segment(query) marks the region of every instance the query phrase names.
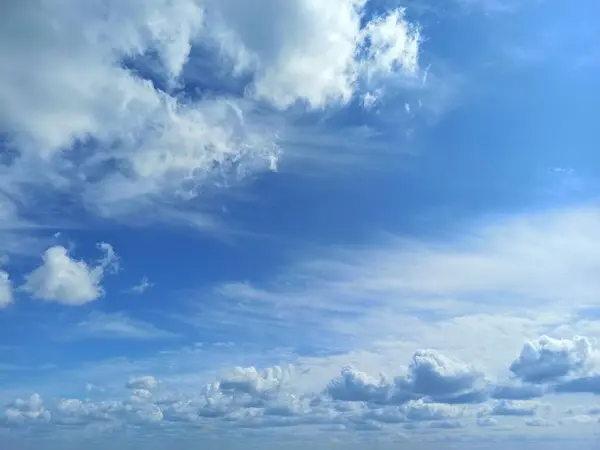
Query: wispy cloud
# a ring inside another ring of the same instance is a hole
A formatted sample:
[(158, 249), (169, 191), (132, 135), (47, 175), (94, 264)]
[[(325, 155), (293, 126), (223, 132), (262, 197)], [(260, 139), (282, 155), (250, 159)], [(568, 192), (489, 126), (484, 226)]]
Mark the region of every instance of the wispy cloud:
[(127, 291), (131, 293), (140, 295), (144, 293), (149, 289), (155, 285), (145, 276), (140, 280), (140, 282), (129, 289)]
[[(346, 352), (356, 348), (369, 349), (389, 355), (405, 355), (406, 349), (417, 342), (471, 356), (475, 354), (489, 367), (500, 368), (513, 357), (506, 350), (521, 340), (556, 331), (560, 337), (569, 337), (583, 330), (597, 336), (599, 331), (579, 315), (581, 311), (594, 304), (600, 285), (594, 274), (600, 262), (599, 234), (600, 214), (594, 205), (577, 208), (522, 214), (510, 217), (498, 217), (467, 226), (453, 235), (421, 240), (388, 235), (374, 244), (351, 248), (330, 248), (304, 258), (282, 271), (269, 282), (258, 285), (246, 282), (226, 283), (203, 295), (202, 307), (180, 318), (203, 330), (209, 329), (217, 336), (235, 322), (237, 331), (230, 338), (266, 343), (275, 338), (290, 345), (315, 345), (323, 351)], [(497, 348), (493, 355), (485, 350), (489, 346)], [(298, 332), (303, 335), (302, 344), (297, 339)]]
[(73, 338), (114, 339), (149, 340), (173, 339), (178, 337), (178, 334), (163, 330), (148, 322), (141, 320), (132, 318), (122, 313), (106, 313), (97, 311), (92, 313), (85, 319), (79, 322), (74, 329), (68, 332), (67, 337)]

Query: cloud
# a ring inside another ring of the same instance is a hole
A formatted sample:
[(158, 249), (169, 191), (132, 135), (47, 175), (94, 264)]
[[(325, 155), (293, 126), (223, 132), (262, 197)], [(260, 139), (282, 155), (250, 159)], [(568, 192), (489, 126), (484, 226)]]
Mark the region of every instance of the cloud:
[(482, 373), (459, 361), (445, 356), (431, 350), (423, 350), (415, 352), (407, 374), (398, 376), (389, 382), (383, 374), (379, 379), (375, 379), (363, 373), (348, 367), (342, 370), (341, 375), (330, 382), (326, 390), (327, 394), (336, 400), (353, 401), (367, 401), (382, 404), (402, 404), (414, 399), (426, 398), (432, 401), (452, 404), (461, 403), (478, 403), (486, 400), (488, 395), (487, 388), (487, 383)]
[(38, 394), (33, 394), (29, 399), (25, 400), (19, 398), (14, 401), (4, 413), (4, 420), (7, 425), (24, 425), (36, 422), (48, 422), (51, 418), (51, 413), (44, 408), (42, 397)]
[(112, 339), (150, 340), (171, 339), (178, 337), (178, 335), (158, 328), (152, 324), (141, 320), (131, 318), (123, 313), (106, 313), (97, 311), (91, 313), (86, 319), (78, 323), (72, 337), (79, 338)]
[(153, 287), (153, 283), (150, 282), (148, 278), (144, 276), (137, 285), (133, 286), (130, 290), (130, 292), (137, 294), (142, 294), (152, 287)]
[(8, 306), (13, 303), (13, 299), (12, 284), (10, 280), (7, 272), (0, 270), (0, 309)]
[(533, 416), (540, 407), (540, 404), (529, 401), (521, 401), (501, 400), (494, 405), (489, 412), (489, 414), (497, 416)]
[(526, 425), (532, 427), (552, 427), (556, 426), (556, 423), (552, 421), (546, 419), (540, 418), (534, 418), (532, 419), (524, 421)]
[(168, 0), (124, 2), (93, 0), (84, 4), (71, 0), (51, 4), (33, 0), (26, 5), (16, 4), (5, 10), (0, 23), (0, 42), (12, 44), (0, 46), (0, 130), (5, 133), (10, 164), (0, 164), (0, 188), (29, 210), (42, 192), (48, 198), (47, 207), (35, 211), (58, 220), (63, 206), (57, 199), (67, 197), (77, 210), (134, 223), (160, 221), (191, 223), (212, 230), (215, 221), (208, 206), (188, 202), (202, 193), (208, 200), (212, 193), (239, 181), (251, 173), (275, 170), (281, 154), (279, 131), (294, 125), (273, 109), (337, 107), (385, 85), (404, 86), (403, 80), (418, 76), (419, 27), (407, 21), (401, 8), (372, 17), (366, 0), (336, 0), (319, 4), (311, 0), (263, 1), (250, 5), (241, 0), (186, 0), (174, 3)]
[(524, 346), (518, 359), (511, 364), (510, 369), (515, 375), (525, 381), (537, 383), (551, 381), (584, 372), (590, 367), (592, 358), (592, 345), (587, 338), (578, 336), (572, 339), (553, 339), (543, 335), (538, 340), (527, 342)]
[(464, 409), (453, 405), (431, 403), (427, 403), (420, 399), (421, 400), (411, 401), (402, 407), (402, 411), (406, 414), (407, 419), (415, 421), (444, 421), (461, 417), (464, 413)]
[[(180, 430), (185, 426), (201, 427), (219, 435), (238, 429), (272, 429), (296, 427), (299, 431), (311, 427), (333, 426), (355, 430), (379, 430), (383, 435), (401, 429), (416, 433), (426, 429), (451, 430), (467, 426), (463, 419), (475, 419), (479, 428), (498, 427), (497, 417), (524, 418), (519, 427), (551, 426), (550, 405), (534, 401), (510, 400), (496, 400), (480, 395), (477, 402), (456, 403), (456, 393), (471, 392), (485, 377), (464, 363), (428, 350), (419, 350), (404, 373), (390, 379), (383, 374), (376, 378), (349, 368), (342, 369), (341, 376), (333, 379), (323, 388), (315, 390), (307, 389), (302, 379), (314, 376), (312, 372), (289, 366), (272, 366), (261, 370), (253, 366), (239, 367), (208, 382), (181, 384), (181, 375), (160, 381), (153, 375), (131, 377), (124, 385), (129, 391), (127, 395), (114, 386), (94, 393), (94, 400), (79, 398), (59, 398), (44, 405), (40, 396), (35, 395), (28, 400), (17, 400), (11, 403), (5, 415), (5, 423), (12, 426), (41, 424), (70, 425), (86, 428), (101, 423), (110, 427), (129, 427), (133, 430), (150, 430), (159, 424), (161, 432), (171, 429)], [(574, 410), (572, 415), (592, 417), (594, 408), (581, 408)], [(493, 386), (489, 385), (489, 392), (493, 392)]]
[(126, 383), (126, 387), (130, 389), (144, 389), (150, 391), (158, 386), (158, 381), (152, 376), (141, 376), (132, 378)]
[[(522, 305), (539, 306), (552, 303), (557, 307), (583, 308), (594, 303), (600, 284), (591, 274), (600, 262), (600, 210), (592, 206), (554, 210), (486, 220), (466, 227), (442, 242), (438, 239), (406, 239), (399, 236), (387, 236), (379, 242), (373, 242), (359, 247), (329, 248), (303, 258), (280, 273), (272, 282), (260, 287), (245, 283), (230, 283), (218, 287), (217, 294), (225, 298), (251, 298), (257, 308), (263, 305), (267, 313), (271, 304), (286, 300), (287, 308), (302, 311), (354, 313), (361, 317), (381, 320), (398, 314), (431, 311), (439, 315), (492, 313), (505, 310), (507, 302), (517, 308)], [(385, 311), (381, 316), (373, 317), (378, 311)], [(392, 332), (386, 327), (383, 332)]]
[(592, 374), (591, 375), (564, 381), (557, 384), (554, 388), (555, 392), (560, 393), (587, 393), (600, 394), (600, 375)]
[(477, 425), (481, 427), (494, 427), (498, 425), (498, 422), (495, 418), (491, 417), (487, 417), (483, 416), (485, 417), (478, 417), (477, 421)]
[(537, 385), (526, 384), (522, 385), (501, 385), (495, 386), (491, 394), (491, 397), (496, 399), (513, 400), (530, 400), (536, 398), (542, 397), (549, 391), (549, 387), (545, 385)]
[(253, 95), (283, 109), (301, 101), (313, 108), (322, 108), (332, 104), (346, 104), (363, 84), (371, 85), (377, 78), (406, 75), (413, 75), (417, 72), (420, 35), (418, 29), (406, 21), (402, 9), (391, 10), (381, 17), (367, 18), (365, 12), (366, 0), (335, 0), (320, 4), (307, 0), (295, 0), (283, 3), (270, 0), (261, 0), (258, 4), (246, 5), (242, 0), (230, 0), (222, 2), (212, 2), (207, 11), (212, 27), (212, 36), (218, 40), (238, 71), (254, 73), (254, 83), (249, 87)]
[(484, 400), (487, 396), (487, 383), (483, 374), (473, 367), (454, 359), (445, 356), (434, 351), (429, 350), (416, 352), (410, 367), (410, 378), (413, 392), (419, 395), (426, 396), (438, 401), (449, 403), (475, 403)]
[(42, 256), (43, 263), (25, 277), (25, 282), (21, 289), (30, 294), (35, 298), (44, 301), (55, 302), (71, 306), (79, 306), (97, 300), (105, 293), (101, 285), (103, 277), (117, 268), (117, 259), (112, 246), (106, 243), (100, 243), (97, 247), (105, 253), (94, 267), (82, 260), (73, 259), (68, 253), (67, 249), (61, 246), (55, 246), (46, 250)]

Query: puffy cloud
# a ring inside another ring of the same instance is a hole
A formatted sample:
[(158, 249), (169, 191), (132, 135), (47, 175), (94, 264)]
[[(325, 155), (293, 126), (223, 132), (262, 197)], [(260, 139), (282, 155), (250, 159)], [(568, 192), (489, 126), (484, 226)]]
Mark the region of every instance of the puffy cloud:
[(438, 403), (427, 403), (421, 399), (415, 401), (411, 401), (401, 407), (407, 418), (407, 419), (415, 421), (434, 421), (452, 419), (460, 417), (464, 414), (464, 409), (453, 405)]
[(472, 403), (482, 401), (487, 398), (487, 383), (483, 374), (472, 367), (456, 359), (452, 359), (432, 350), (415, 352), (410, 368), (410, 380), (413, 392), (420, 396), (426, 396), (438, 401), (449, 403)]
[(389, 383), (387, 379), (383, 376), (378, 379), (373, 378), (365, 373), (355, 370), (350, 367), (345, 367), (341, 372), (340, 376), (330, 381), (326, 389), (326, 393), (336, 400), (347, 401), (369, 401), (383, 404), (395, 401), (402, 402), (410, 399), (405, 395), (409, 394), (402, 391), (398, 393), (397, 389), (393, 383)]
[(253, 367), (245, 368), (237, 367), (233, 374), (221, 380), (218, 384), (218, 389), (223, 392), (235, 394), (236, 393), (249, 394), (253, 395), (271, 391), (278, 391), (288, 382), (293, 373), (293, 367), (284, 367), (277, 366), (260, 371)]
[[(348, 102), (352, 98), (389, 81), (395, 83), (418, 72), (419, 29), (407, 21), (401, 8), (373, 17), (368, 16), (367, 0), (289, 1), (261, 0), (250, 4), (243, 0), (135, 0), (131, 2), (93, 0), (83, 3), (72, 0), (43, 1), (33, 0), (4, 8), (0, 24), (0, 129), (7, 133), (11, 150), (11, 166), (2, 166), (2, 186), (15, 195), (25, 195), (23, 185), (57, 189), (61, 193), (76, 191), (86, 208), (104, 216), (130, 217), (150, 206), (160, 205), (166, 218), (180, 217), (174, 198), (183, 202), (223, 180), (236, 180), (249, 172), (275, 169), (281, 151), (271, 125), (273, 118), (262, 103), (284, 109), (298, 102), (317, 108)], [(215, 77), (236, 87), (224, 95), (222, 85), (212, 86), (205, 80)], [(215, 90), (208, 95), (196, 95), (199, 86)]]
[(46, 250), (42, 256), (43, 264), (27, 275), (22, 289), (40, 300), (54, 302), (72, 306), (79, 306), (97, 300), (105, 293), (100, 283), (106, 273), (117, 269), (117, 258), (112, 247), (106, 243), (101, 243), (97, 246), (104, 252), (104, 256), (94, 267), (82, 260), (73, 259), (65, 248), (61, 246), (55, 246)]
[(475, 403), (485, 401), (488, 396), (488, 384), (483, 374), (460, 361), (442, 355), (432, 350), (422, 350), (415, 353), (406, 375), (399, 376), (390, 382), (385, 376), (375, 379), (361, 372), (348, 368), (342, 370), (341, 376), (331, 381), (326, 390), (331, 397), (338, 400), (353, 401), (368, 401), (383, 404), (398, 404), (406, 402), (412, 399), (427, 398), (435, 402), (454, 403)]
[(280, 108), (286, 108), (301, 100), (311, 107), (320, 108), (332, 103), (346, 103), (352, 98), (356, 90), (378, 77), (416, 73), (420, 38), (418, 30), (405, 20), (403, 10), (397, 9), (378, 17), (367, 19), (365, 12), (366, 0), (334, 0), (327, 2), (316, 2), (312, 0), (293, 0), (286, 2), (263, 0), (249, 4), (242, 0), (212, 1), (207, 9), (212, 31), (239, 71), (251, 71), (255, 77), (250, 91), (256, 96), (266, 100)]
[(498, 416), (534, 416), (540, 407), (540, 404), (528, 401), (518, 401), (502, 400), (497, 402), (489, 409), (486, 408), (479, 413), (483, 416), (488, 414)]
[[(73, 398), (62, 399), (48, 407), (44, 407), (39, 396), (15, 401), (5, 413), (4, 423), (16, 424), (53, 422), (59, 425), (87, 426), (92, 424), (105, 426), (153, 426), (159, 422), (162, 429), (191, 422), (195, 426), (210, 424), (215, 433), (233, 428), (253, 428), (303, 426), (330, 426), (359, 430), (384, 430), (395, 426), (409, 430), (463, 428), (463, 418), (475, 418), (478, 427), (496, 427), (496, 416), (527, 418), (522, 426), (552, 426), (546, 419), (550, 406), (543, 403), (516, 399), (553, 392), (552, 388), (585, 378), (575, 378), (552, 385), (494, 385), (470, 365), (430, 350), (422, 350), (415, 353), (405, 373), (390, 379), (383, 375), (373, 377), (348, 367), (343, 368), (340, 375), (329, 382), (324, 390), (308, 390), (295, 382), (307, 373), (297, 373), (293, 367), (274, 366), (260, 370), (254, 367), (240, 367), (210, 383), (187, 390), (178, 389), (167, 380), (160, 383), (151, 375), (131, 378), (125, 385), (131, 391), (127, 397), (105, 398), (111, 391), (99, 393), (104, 399), (99, 401)], [(595, 408), (572, 409), (570, 416), (591, 418), (597, 412)]]
[(13, 299), (12, 284), (10, 280), (7, 272), (0, 270), (0, 309), (6, 307), (12, 303)]
[(53, 412), (52, 421), (61, 425), (68, 425), (85, 426), (97, 422), (119, 424), (123, 423), (132, 425), (147, 424), (161, 421), (163, 418), (162, 412), (159, 407), (146, 401), (141, 401), (136, 396), (129, 400), (112, 400), (93, 402), (88, 400), (72, 399), (61, 399), (57, 404)]
[(38, 394), (33, 394), (28, 400), (16, 399), (4, 413), (4, 421), (9, 425), (24, 425), (33, 422), (48, 422), (51, 418), (51, 413), (44, 408), (42, 397)]
[(146, 376), (134, 377), (128, 380), (126, 387), (130, 389), (144, 389), (148, 391), (155, 389), (158, 385), (158, 381), (152, 376), (148, 375)]
[(527, 382), (540, 383), (557, 380), (564, 377), (584, 372), (591, 365), (592, 345), (586, 337), (575, 337), (571, 340), (567, 339), (554, 339), (543, 335), (539, 339), (527, 342), (524, 346), (518, 359), (511, 364), (510, 369), (516, 376)]
[(493, 427), (498, 425), (498, 421), (492, 417), (487, 416), (477, 417), (477, 425), (481, 427)]

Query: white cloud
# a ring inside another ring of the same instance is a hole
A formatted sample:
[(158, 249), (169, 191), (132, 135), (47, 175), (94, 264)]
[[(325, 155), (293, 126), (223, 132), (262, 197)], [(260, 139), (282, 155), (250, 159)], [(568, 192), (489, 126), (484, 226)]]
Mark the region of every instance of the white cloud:
[(552, 421), (546, 419), (540, 418), (535, 418), (525, 421), (525, 422), (527, 426), (536, 427), (552, 427), (556, 426), (556, 423)]
[(144, 276), (140, 281), (139, 283), (134, 286), (130, 289), (130, 292), (137, 294), (142, 294), (152, 287), (153, 287), (153, 283), (150, 282), (148, 278)]
[(144, 340), (174, 339), (179, 335), (158, 328), (152, 324), (141, 320), (132, 318), (122, 313), (105, 313), (97, 311), (91, 313), (88, 317), (77, 324), (76, 328), (72, 333), (73, 338), (119, 339)]
[(22, 289), (30, 294), (36, 299), (74, 306), (82, 305), (98, 299), (105, 293), (100, 283), (106, 273), (116, 269), (116, 256), (111, 246), (105, 243), (97, 245), (105, 254), (96, 266), (91, 266), (83, 260), (74, 260), (63, 246), (55, 246), (46, 250), (42, 256), (43, 264), (27, 275)]
[(14, 401), (4, 413), (4, 420), (9, 425), (23, 425), (38, 421), (43, 422), (48, 422), (51, 418), (51, 413), (44, 408), (42, 397), (38, 394), (33, 394), (29, 399), (25, 400), (19, 398)]
[(501, 400), (494, 405), (489, 412), (489, 414), (497, 416), (534, 416), (540, 407), (540, 404), (532, 401), (508, 400)]
[(281, 341), (293, 341), (300, 332), (304, 340), (322, 349), (350, 354), (357, 349), (364, 350), (360, 357), (370, 363), (365, 355), (385, 355), (389, 362), (382, 356), (368, 370), (387, 371), (397, 362), (408, 359), (416, 346), (432, 348), (455, 355), (463, 360), (476, 360), (494, 375), (510, 376), (507, 369), (518, 356), (514, 349), (543, 334), (569, 339), (578, 334), (599, 338), (600, 331), (593, 321), (583, 320), (585, 307), (594, 307), (600, 285), (594, 274), (600, 265), (600, 213), (596, 205), (523, 214), (510, 217), (489, 217), (443, 238), (409, 239), (398, 236), (385, 236), (376, 242), (349, 248), (326, 248), (301, 258), (261, 285), (246, 283), (228, 283), (202, 294), (202, 299), (214, 307), (193, 322), (193, 314), (186, 314), (185, 320), (203, 327), (221, 327), (233, 319), (245, 332), (244, 339), (259, 339), (264, 335), (252, 332), (265, 326)]
[(416, 74), (420, 36), (417, 29), (406, 21), (402, 10), (398, 9), (363, 24), (366, 0), (336, 0), (325, 2), (310, 0), (293, 0), (286, 2), (263, 0), (249, 4), (241, 0), (212, 1), (207, 9), (212, 31), (239, 71), (249, 70), (255, 73), (255, 81), (251, 88), (253, 94), (281, 108), (289, 107), (299, 100), (314, 108), (320, 108), (332, 103), (347, 103), (364, 82), (393, 73), (397, 75)]
[[(70, 398), (60, 399), (45, 409), (39, 396), (32, 397), (30, 401), (16, 400), (9, 415), (12, 419), (20, 414), (35, 419), (42, 417), (58, 425), (88, 426), (97, 422), (140, 430), (160, 423), (162, 432), (171, 429), (181, 431), (186, 424), (208, 430), (212, 433), (230, 433), (239, 428), (276, 429), (283, 426), (306, 430), (309, 426), (312, 434), (319, 433), (317, 427), (328, 425), (357, 430), (378, 429), (383, 437), (400, 429), (417, 432), (427, 427), (450, 431), (468, 426), (459, 419), (477, 419), (476, 423), (481, 427), (494, 428), (498, 423), (492, 416), (523, 418), (519, 423), (522, 428), (537, 425), (541, 426), (553, 418), (546, 415), (550, 410), (548, 406), (539, 402), (482, 400), (479, 404), (466, 403), (457, 405), (452, 398), (447, 401), (435, 401), (426, 393), (439, 391), (439, 387), (452, 381), (461, 365), (456, 365), (452, 369), (435, 369), (447, 377), (445, 383), (432, 377), (420, 381), (430, 383), (413, 392), (412, 398), (404, 397), (395, 403), (390, 396), (379, 395), (383, 391), (391, 391), (407, 385), (412, 375), (401, 375), (389, 382), (384, 374), (379, 380), (346, 368), (342, 373), (346, 380), (335, 379), (325, 389), (310, 391), (301, 388), (299, 377), (311, 377), (310, 372), (299, 372), (292, 367), (275, 366), (260, 370), (254, 367), (239, 367), (228, 374), (204, 384), (194, 384), (186, 387), (166, 381), (160, 382), (152, 375), (133, 377), (124, 385), (131, 391), (125, 397), (120, 389), (112, 389), (97, 400)], [(335, 394), (334, 385), (352, 394), (344, 396)], [(13, 421), (14, 425), (25, 424), (24, 419)], [(417, 351), (415, 355), (422, 355), (428, 352)]]
[[(328, 2), (305, 0), (246, 2), (242, 0), (186, 0), (178, 2), (158, 0), (128, 2), (92, 0), (84, 4), (71, 0), (50, 3), (34, 0), (26, 5), (16, 4), (5, 10), (0, 21), (0, 128), (7, 132), (16, 157), (10, 166), (2, 166), (1, 187), (26, 205), (31, 201), (23, 186), (27, 185), (66, 194), (92, 212), (107, 217), (125, 219), (156, 217), (172, 221), (186, 215), (180, 206), (201, 218), (202, 225), (210, 228), (210, 220), (185, 201), (217, 186), (224, 186), (254, 171), (275, 170), (281, 153), (272, 120), (282, 115), (269, 113), (257, 98), (282, 109), (300, 101), (317, 108), (346, 102), (368, 90), (373, 92), (383, 83), (394, 82), (418, 72), (419, 32), (398, 9), (367, 21), (367, 0), (336, 0)], [(246, 77), (254, 80), (243, 95), (206, 94), (200, 98), (182, 96), (176, 88), (183, 88), (189, 95), (205, 72), (241, 84)], [(124, 60), (143, 69), (152, 82), (124, 64)], [(231, 64), (237, 72), (231, 76)]]
[(465, 363), (430, 350), (420, 350), (415, 352), (406, 373), (396, 376), (392, 379), (388, 379), (386, 375), (381, 374), (379, 379), (375, 379), (364, 373), (348, 367), (343, 369), (340, 376), (333, 379), (327, 386), (326, 393), (336, 400), (349, 401), (362, 401), (380, 404), (403, 404), (413, 400), (426, 398), (430, 401), (451, 404), (460, 404), (479, 403), (487, 400), (489, 387), (484, 375)]
[(592, 344), (587, 338), (578, 336), (572, 339), (553, 339), (547, 336), (542, 336), (538, 340), (527, 342), (524, 346), (518, 359), (513, 362), (510, 369), (514, 374), (525, 381), (532, 382), (545, 382), (560, 379), (570, 375), (577, 375), (585, 372), (592, 366)]
[(0, 309), (8, 306), (13, 303), (13, 299), (12, 284), (10, 280), (7, 272), (0, 270)]
[(141, 376), (132, 378), (126, 383), (126, 387), (130, 389), (144, 389), (150, 391), (158, 386), (158, 381), (152, 376)]
[(434, 421), (460, 418), (464, 413), (464, 408), (446, 404), (427, 403), (420, 399), (415, 401), (411, 401), (406, 404), (402, 408), (406, 415), (407, 419), (415, 421)]

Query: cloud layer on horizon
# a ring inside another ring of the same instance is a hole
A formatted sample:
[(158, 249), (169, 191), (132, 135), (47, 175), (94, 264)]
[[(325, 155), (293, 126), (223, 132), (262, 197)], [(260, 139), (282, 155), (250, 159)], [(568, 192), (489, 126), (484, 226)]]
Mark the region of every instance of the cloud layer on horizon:
[[(151, 375), (132, 377), (123, 386), (128, 393), (118, 389), (111, 394), (94, 395), (90, 398), (59, 398), (46, 401), (37, 393), (26, 399), (16, 398), (3, 413), (3, 427), (31, 427), (43, 429), (54, 427), (75, 432), (102, 426), (103, 430), (125, 427), (131, 427), (152, 432), (174, 427), (203, 425), (213, 432), (230, 432), (236, 429), (273, 429), (297, 427), (300, 434), (306, 425), (322, 431), (328, 426), (337, 426), (339, 430), (377, 430), (382, 433), (400, 429), (417, 432), (424, 429), (453, 430), (476, 424), (487, 429), (498, 427), (497, 418), (527, 418), (520, 421), (521, 426), (549, 426), (555, 419), (567, 420), (577, 411), (571, 410), (557, 416), (547, 404), (524, 393), (520, 400), (511, 394), (508, 399), (499, 394), (498, 386), (516, 385), (517, 380), (493, 381), (473, 367), (433, 350), (420, 350), (415, 353), (405, 372), (390, 378), (382, 373), (378, 379), (347, 366), (320, 391), (312, 392), (300, 390), (297, 379), (311, 375), (296, 371), (293, 366), (283, 367), (277, 366), (260, 370), (253, 367), (239, 367), (215, 381), (192, 389), (183, 390), (166, 382), (161, 382)], [(564, 391), (563, 387), (586, 380), (597, 380), (589, 388), (578, 392), (597, 393), (600, 386), (600, 376), (591, 362), (585, 372), (567, 375), (563, 365), (570, 348), (579, 345), (583, 337), (572, 340), (558, 340), (543, 336), (533, 342), (526, 342), (516, 364), (535, 347), (552, 347), (537, 364), (549, 372), (566, 374), (557, 381), (545, 381), (545, 398), (550, 399)], [(578, 410), (577, 418), (597, 416), (596, 409)], [(598, 353), (587, 341), (591, 353)], [(524, 382), (532, 387), (538, 383)]]

